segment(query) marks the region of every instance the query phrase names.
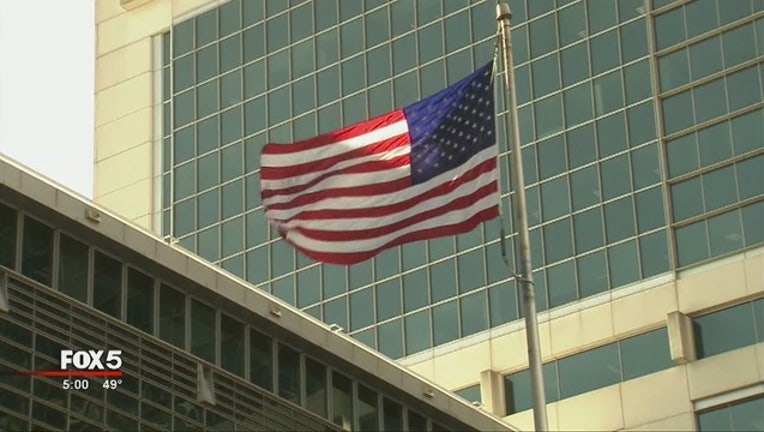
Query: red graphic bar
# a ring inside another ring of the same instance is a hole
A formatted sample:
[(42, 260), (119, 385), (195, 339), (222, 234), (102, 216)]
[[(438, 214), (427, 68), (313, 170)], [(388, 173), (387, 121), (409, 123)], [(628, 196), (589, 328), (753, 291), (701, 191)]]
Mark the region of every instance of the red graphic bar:
[(27, 375), (49, 377), (71, 377), (94, 378), (98, 377), (107, 378), (123, 378), (123, 371), (78, 371), (62, 370), (60, 371), (33, 371), (24, 373)]

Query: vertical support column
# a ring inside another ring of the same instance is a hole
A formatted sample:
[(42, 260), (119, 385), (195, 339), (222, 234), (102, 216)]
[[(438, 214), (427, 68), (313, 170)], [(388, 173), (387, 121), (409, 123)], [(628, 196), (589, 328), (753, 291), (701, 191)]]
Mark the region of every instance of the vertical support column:
[(678, 311), (667, 313), (667, 327), (670, 349), (670, 354), (672, 361), (676, 364), (685, 364), (697, 360), (693, 325), (692, 319), (688, 316)]
[(499, 373), (493, 370), (483, 370), (480, 375), (480, 382), (481, 400), (484, 408), (489, 412), (501, 418), (506, 417), (506, 400), (504, 384), (504, 377)]

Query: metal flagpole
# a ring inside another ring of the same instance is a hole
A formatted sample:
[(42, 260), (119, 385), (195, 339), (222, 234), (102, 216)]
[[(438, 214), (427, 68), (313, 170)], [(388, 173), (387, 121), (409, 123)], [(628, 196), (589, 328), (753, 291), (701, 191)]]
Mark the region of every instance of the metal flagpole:
[(514, 186), (515, 217), (518, 234), (521, 266), (519, 282), (523, 288), (526, 334), (527, 339), (535, 431), (547, 431), (548, 427), (539, 338), (534, 288), (532, 277), (532, 269), (526, 201), (521, 150), (517, 104), (515, 88), (515, 79), (513, 67), (510, 22), (512, 15), (508, 3), (499, 3), (497, 7), (497, 19), (500, 23), (502, 35), (502, 46), (504, 58), (506, 85), (509, 103), (509, 128), (511, 132), (512, 166), (512, 178)]

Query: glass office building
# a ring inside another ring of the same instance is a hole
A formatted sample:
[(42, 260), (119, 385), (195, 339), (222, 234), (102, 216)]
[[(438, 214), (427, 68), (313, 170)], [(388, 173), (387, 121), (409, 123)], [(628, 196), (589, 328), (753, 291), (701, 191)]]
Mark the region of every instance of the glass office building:
[[(403, 245), (366, 262), (346, 268), (316, 263), (296, 252), (267, 226), (260, 201), (258, 169), (260, 149), (267, 142), (288, 142), (310, 138), (411, 103), (464, 77), (494, 56), (495, 3), (487, 1), (370, 1), (286, 2), (232, 1), (176, 24), (162, 37), (163, 147), (162, 234), (176, 238), (179, 244), (329, 323), (336, 323), (358, 339), (396, 359), (520, 318), (517, 288), (501, 258), (497, 221), (465, 235)], [(637, 0), (613, 2), (512, 1), (514, 54), (538, 306), (541, 311), (763, 243), (764, 212), (762, 91), (764, 20), (754, 20), (754, 8), (763, 2), (695, 2), (685, 5)], [(511, 215), (504, 116), (499, 117), (504, 215)]]
[[(509, 430), (513, 429), (339, 333), (258, 291), (215, 268), (71, 194), (0, 157), (0, 431), (55, 430), (294, 431), (362, 431), (393, 430), (422, 431)], [(70, 377), (68, 390), (63, 377), (34, 374), (41, 371), (60, 371), (61, 350), (108, 350), (121, 350), (121, 379)]]
[[(598, 423), (575, 423), (572, 406), (586, 394), (599, 404), (628, 398), (605, 388), (626, 388), (724, 357), (761, 344), (760, 260), (764, 230), (764, 0), (511, 0), (513, 50), (537, 304), (541, 319), (547, 394), (559, 428), (618, 428), (647, 423), (658, 429), (713, 424), (716, 406), (730, 418), (741, 405), (735, 400), (676, 407), (681, 423), (656, 423), (628, 418), (626, 401), (612, 410), (624, 415)], [(356, 339), (473, 400), (493, 407), (494, 413), (524, 426), (530, 406), (520, 293), (501, 256), (498, 219), (461, 236), (407, 244), (350, 267), (318, 264), (298, 253), (267, 226), (259, 197), (259, 153), (266, 142), (291, 142), (313, 137), (415, 102), (461, 79), (495, 56), (496, 33), (495, 2), (484, 0), (341, 0), (301, 1), (233, 0), (218, 2), (199, 0), (186, 8), (163, 10), (156, 0), (127, 11), (105, 11), (99, 22), (109, 40), (100, 48), (98, 61), (137, 54), (151, 60), (151, 67), (133, 72), (152, 80), (140, 105), (154, 115), (150, 158), (115, 156), (96, 163), (96, 174), (109, 181), (109, 159), (151, 167), (145, 193), (109, 185), (95, 199), (116, 208), (142, 202), (147, 210), (134, 218), (168, 239), (329, 324), (336, 324)], [(503, 75), (497, 76), (497, 114), (504, 226), (513, 232)], [(106, 112), (126, 100), (115, 96), (129, 86), (116, 81), (97, 90), (96, 110)], [(135, 34), (115, 37), (123, 19), (140, 14), (163, 17)], [(497, 371), (506, 384), (506, 401), (488, 400), (483, 370)], [(674, 310), (688, 316), (693, 329), (683, 345), (688, 352), (674, 352), (679, 324), (666, 317)], [(734, 327), (743, 335), (726, 346), (715, 331)], [(728, 388), (675, 397), (694, 403)], [(102, 128), (123, 122), (121, 116), (105, 114)], [(510, 263), (515, 261), (514, 234), (506, 240)], [(511, 340), (504, 356), (491, 344)], [(133, 47), (150, 38), (151, 50)], [(734, 287), (713, 291), (712, 284)]]

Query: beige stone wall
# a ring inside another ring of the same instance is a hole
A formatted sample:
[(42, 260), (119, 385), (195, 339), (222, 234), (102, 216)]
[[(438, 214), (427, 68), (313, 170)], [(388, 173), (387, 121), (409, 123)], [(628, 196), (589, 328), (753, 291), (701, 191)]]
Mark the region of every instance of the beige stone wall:
[[(694, 315), (764, 295), (764, 247), (682, 273), (674, 280), (647, 281), (634, 287), (625, 288), (539, 315), (542, 357), (544, 362), (561, 358), (666, 325), (668, 314), (673, 311)], [(693, 403), (712, 396), (764, 382), (764, 343), (699, 360), (549, 404), (548, 408), (549, 426), (554, 430), (691, 430), (695, 427)], [(481, 371), (490, 369), (506, 375), (527, 368), (527, 346), (523, 329), (513, 322), (514, 329), (498, 328), (489, 331), (487, 335), (479, 335), (403, 360), (411, 369), (449, 389), (456, 390), (479, 383)], [(505, 417), (507, 421), (523, 430), (533, 430), (533, 413), (529, 410)]]
[(124, 8), (120, 0), (94, 0), (96, 4), (95, 145), (94, 200), (102, 205), (148, 229), (155, 229), (152, 216), (155, 182), (162, 180), (154, 175), (152, 161), (155, 150), (153, 141), (155, 88), (153, 70), (158, 66), (153, 64), (154, 46), (152, 37), (168, 30), (173, 20), (219, 0), (133, 0), (127, 4), (130, 10)]

